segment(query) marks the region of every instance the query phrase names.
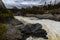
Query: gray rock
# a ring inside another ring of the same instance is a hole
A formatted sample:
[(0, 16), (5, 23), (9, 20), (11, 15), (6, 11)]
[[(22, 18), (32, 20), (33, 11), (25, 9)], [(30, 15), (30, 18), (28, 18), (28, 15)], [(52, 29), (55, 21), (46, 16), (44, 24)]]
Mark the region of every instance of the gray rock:
[(28, 24), (24, 25), (21, 29), (21, 33), (23, 33), (22, 37), (23, 35), (22, 40), (24, 40), (30, 36), (35, 37), (40, 37), (46, 39), (48, 39), (47, 35), (46, 37), (47, 33), (43, 28), (42, 30), (42, 25), (38, 23), (34, 24)]

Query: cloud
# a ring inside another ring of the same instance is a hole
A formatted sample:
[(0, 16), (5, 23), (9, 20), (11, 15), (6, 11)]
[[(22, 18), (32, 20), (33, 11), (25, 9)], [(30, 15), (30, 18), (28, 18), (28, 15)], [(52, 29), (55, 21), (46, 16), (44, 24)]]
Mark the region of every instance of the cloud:
[[(22, 5), (29, 5), (27, 6), (32, 5), (43, 5), (46, 1), (47, 4), (51, 4), (50, 3), (50, 1), (53, 1), (51, 3), (54, 4), (55, 2), (55, 0), (7, 0), (2, 0), (7, 8), (8, 7), (11, 6), (9, 7), (17, 6), (18, 8), (19, 4), (21, 8)], [(56, 0), (56, 2), (60, 2), (60, 0)]]

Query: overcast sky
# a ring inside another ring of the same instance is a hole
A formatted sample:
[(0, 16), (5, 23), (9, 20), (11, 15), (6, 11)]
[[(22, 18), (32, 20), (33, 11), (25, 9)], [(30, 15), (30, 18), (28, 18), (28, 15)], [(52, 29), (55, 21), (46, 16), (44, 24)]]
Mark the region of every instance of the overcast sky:
[[(4, 3), (6, 7), (18, 6), (25, 5), (43, 5), (45, 2), (46, 1), (47, 4), (51, 3), (49, 2), (52, 1), (52, 4), (54, 4), (55, 0), (6, 0), (2, 0)], [(59, 2), (60, 0), (56, 0), (57, 1), (55, 2)]]

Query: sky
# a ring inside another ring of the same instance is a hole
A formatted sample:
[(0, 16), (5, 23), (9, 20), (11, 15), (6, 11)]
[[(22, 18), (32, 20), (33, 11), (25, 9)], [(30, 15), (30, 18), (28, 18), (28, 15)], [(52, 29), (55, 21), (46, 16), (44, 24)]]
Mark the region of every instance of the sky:
[[(47, 4), (51, 3), (49, 2), (52, 1), (52, 4), (56, 3), (55, 2), (55, 0), (7, 0), (2, 0), (7, 8), (11, 8), (15, 6), (15, 7), (20, 8), (21, 7), (25, 7), (35, 5), (33, 6), (39, 5), (43, 5), (45, 2), (46, 1)], [(56, 2), (59, 2), (60, 0), (56, 0)]]

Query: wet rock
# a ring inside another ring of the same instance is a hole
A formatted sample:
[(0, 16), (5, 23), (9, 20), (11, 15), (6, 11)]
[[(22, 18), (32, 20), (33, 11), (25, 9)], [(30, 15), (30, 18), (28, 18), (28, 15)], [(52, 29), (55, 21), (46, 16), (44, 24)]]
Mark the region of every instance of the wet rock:
[(43, 29), (39, 29), (37, 30), (33, 33), (34, 38), (35, 37), (39, 37), (47, 39), (47, 35), (46, 37), (47, 34), (45, 30)]
[(18, 19), (12, 19), (10, 22), (10, 24), (15, 25), (19, 25), (24, 24), (22, 22), (17, 20)]
[(25, 33), (29, 33), (33, 32), (38, 29), (41, 29), (42, 27), (42, 25), (38, 23), (34, 24), (30, 24), (24, 25), (24, 27), (20, 29), (23, 31), (25, 31)]
[(43, 28), (42, 30), (42, 25), (38, 23), (34, 24), (28, 24), (24, 25), (21, 29), (21, 33), (23, 33), (22, 37), (23, 35), (22, 40), (24, 40), (30, 36), (35, 37), (40, 37), (46, 39), (48, 39), (47, 35), (46, 37), (47, 33)]
[(19, 27), (21, 27), (17, 25), (23, 25), (23, 23), (22, 22), (17, 20), (18, 19), (13, 19), (11, 20), (7, 23), (6, 24), (7, 31), (6, 36), (7, 40), (14, 40), (21, 39), (22, 38), (22, 34), (18, 28)]

